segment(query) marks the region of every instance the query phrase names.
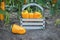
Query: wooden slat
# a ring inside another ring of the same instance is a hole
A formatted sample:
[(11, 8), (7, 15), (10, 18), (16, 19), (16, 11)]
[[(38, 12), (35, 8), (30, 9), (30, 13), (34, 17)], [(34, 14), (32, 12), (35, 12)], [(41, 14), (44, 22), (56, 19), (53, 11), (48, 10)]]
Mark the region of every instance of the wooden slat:
[(44, 19), (22, 19), (22, 21), (44, 21)]
[(43, 23), (22, 23), (22, 25), (43, 25)]
[(23, 28), (30, 29), (43, 29), (45, 27), (25, 27)]

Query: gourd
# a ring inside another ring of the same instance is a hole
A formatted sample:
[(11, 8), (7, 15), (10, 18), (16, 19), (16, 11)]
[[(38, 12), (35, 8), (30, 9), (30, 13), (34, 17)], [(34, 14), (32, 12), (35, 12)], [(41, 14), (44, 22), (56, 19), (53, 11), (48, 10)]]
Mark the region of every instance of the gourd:
[(34, 13), (33, 15), (33, 13), (29, 13), (29, 18), (33, 18)]
[(53, 4), (57, 3), (57, 0), (52, 0), (52, 2)]
[(34, 12), (34, 18), (42, 18), (42, 14), (38, 12)]
[(4, 10), (5, 10), (5, 2), (3, 2), (5, 1), (1, 2), (1, 9)]
[(22, 11), (22, 18), (29, 18), (29, 14), (27, 10), (23, 10), (25, 11)]
[(4, 19), (4, 15), (2, 14), (0, 14), (0, 20), (3, 21)]
[(26, 29), (21, 26), (17, 25), (18, 24), (13, 24), (12, 29), (12, 33), (18, 34), (22, 34), (21, 35), (26, 33)]
[(24, 0), (24, 4), (26, 4), (27, 0)]

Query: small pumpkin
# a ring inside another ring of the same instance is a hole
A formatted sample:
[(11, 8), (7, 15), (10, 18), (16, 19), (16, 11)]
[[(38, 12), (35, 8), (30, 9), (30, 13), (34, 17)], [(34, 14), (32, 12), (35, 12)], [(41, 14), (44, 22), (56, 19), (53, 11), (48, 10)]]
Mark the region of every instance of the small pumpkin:
[(29, 18), (33, 18), (34, 13), (33, 15), (33, 13), (29, 13)]
[(26, 29), (21, 26), (17, 25), (18, 24), (13, 24), (12, 29), (12, 33), (18, 34), (22, 34), (21, 35), (26, 33)]
[(3, 21), (4, 19), (4, 15), (2, 14), (0, 14), (0, 20)]
[(5, 2), (1, 2), (1, 9), (4, 10), (5, 10)]
[(23, 10), (25, 11), (22, 11), (22, 18), (29, 18), (29, 14), (27, 10)]
[(52, 4), (53, 4), (57, 3), (57, 0), (52, 0)]
[(34, 18), (42, 18), (42, 14), (38, 12), (34, 12)]
[(24, 4), (26, 4), (27, 0), (24, 0)]

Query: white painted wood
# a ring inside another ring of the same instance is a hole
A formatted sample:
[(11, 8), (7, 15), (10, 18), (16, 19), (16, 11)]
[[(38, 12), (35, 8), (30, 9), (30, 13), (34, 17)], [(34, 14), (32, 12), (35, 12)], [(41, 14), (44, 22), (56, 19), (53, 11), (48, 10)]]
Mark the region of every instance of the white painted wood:
[(45, 27), (23, 27), (26, 29), (43, 29)]
[(22, 23), (22, 25), (43, 25), (43, 23)]
[(44, 21), (44, 19), (22, 19), (22, 21)]
[[(21, 21), (21, 26), (22, 26), (27, 29), (44, 29), (45, 27), (45, 19), (21, 19), (20, 23)], [(24, 22), (23, 23), (23, 21), (24, 21)]]

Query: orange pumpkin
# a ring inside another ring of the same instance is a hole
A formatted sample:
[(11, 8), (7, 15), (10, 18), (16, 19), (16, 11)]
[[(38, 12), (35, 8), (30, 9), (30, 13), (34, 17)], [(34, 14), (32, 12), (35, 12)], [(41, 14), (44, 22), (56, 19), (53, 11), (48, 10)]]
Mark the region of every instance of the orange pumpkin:
[(24, 0), (24, 4), (26, 4), (27, 0)]
[(52, 2), (53, 4), (57, 3), (57, 0), (52, 0)]
[(27, 10), (23, 10), (25, 11), (22, 11), (22, 18), (29, 18), (29, 14)]
[(33, 18), (33, 13), (29, 13), (29, 18)]
[(42, 14), (38, 12), (35, 12), (34, 14), (34, 18), (42, 18)]
[(13, 24), (12, 31), (12, 33), (18, 34), (22, 34), (21, 35), (26, 33), (26, 29), (21, 26), (17, 25), (18, 24)]
[(1, 9), (4, 10), (5, 10), (5, 2), (1, 2)]
[(4, 19), (4, 15), (2, 14), (0, 14), (0, 20), (3, 21)]

